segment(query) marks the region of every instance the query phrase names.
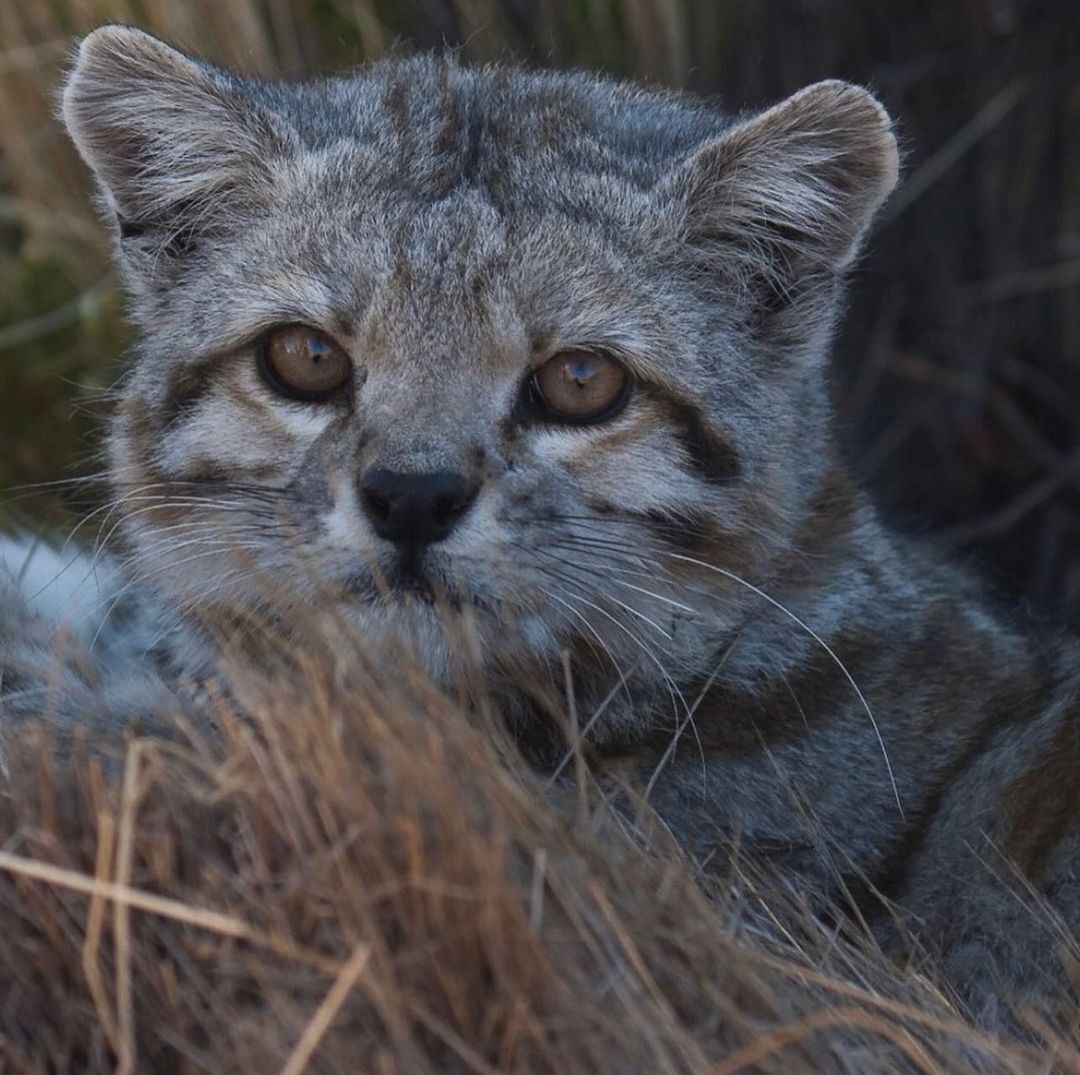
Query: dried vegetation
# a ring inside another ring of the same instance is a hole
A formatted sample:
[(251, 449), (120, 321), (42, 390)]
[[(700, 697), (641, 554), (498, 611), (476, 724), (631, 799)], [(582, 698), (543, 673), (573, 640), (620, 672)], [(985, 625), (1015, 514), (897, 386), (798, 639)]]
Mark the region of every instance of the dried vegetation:
[(61, 766), (44, 731), (25, 728), (6, 742), (11, 789), (0, 809), (0, 829), (9, 835), (0, 856), (0, 1021), (3, 1070), (43, 1072), (214, 1072), (541, 1073), (729, 1075), (736, 1072), (1036, 1072), (1080, 1070), (1080, 1054), (1032, 1017), (1028, 1040), (998, 1040), (973, 1026), (916, 966), (898, 970), (855, 928), (840, 931), (800, 909), (799, 900), (734, 865), (730, 881), (708, 893), (661, 835), (615, 818), (582, 774), (556, 811), (538, 778), (523, 769), (498, 733), (398, 665), (389, 675), (329, 646), (320, 660), (263, 680), (246, 671), (233, 687), (255, 720), (237, 721), (223, 699), (209, 705), (219, 726), (213, 735), (180, 725), (172, 738), (136, 737), (84, 746)]

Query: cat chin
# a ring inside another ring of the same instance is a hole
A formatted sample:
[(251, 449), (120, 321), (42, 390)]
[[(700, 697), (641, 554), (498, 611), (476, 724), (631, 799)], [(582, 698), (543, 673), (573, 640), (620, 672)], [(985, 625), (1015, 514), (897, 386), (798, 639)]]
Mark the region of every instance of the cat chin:
[[(408, 594), (397, 598), (376, 601), (344, 600), (331, 611), (332, 621), (337, 621), (359, 648), (368, 652), (376, 663), (400, 662), (403, 669), (411, 659), (438, 685), (448, 684), (466, 661), (483, 666), (492, 629), (470, 610), (465, 613)], [(325, 632), (325, 623), (319, 630)]]
[(414, 658), (430, 679), (443, 687), (474, 671), (487, 672), (497, 668), (515, 667), (523, 674), (539, 673), (561, 654), (568, 642), (559, 639), (549, 623), (537, 615), (522, 616), (486, 607), (460, 606), (418, 599), (408, 594), (377, 602), (348, 601), (339, 606), (339, 614), (349, 625), (351, 634), (380, 661)]

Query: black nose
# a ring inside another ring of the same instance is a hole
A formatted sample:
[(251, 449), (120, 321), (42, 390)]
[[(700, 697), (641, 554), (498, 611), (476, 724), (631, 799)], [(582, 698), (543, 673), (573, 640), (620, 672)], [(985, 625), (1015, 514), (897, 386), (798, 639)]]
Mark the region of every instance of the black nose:
[(382, 538), (399, 544), (426, 544), (443, 540), (469, 508), (477, 493), (477, 486), (462, 475), (453, 472), (419, 473), (394, 472), (383, 468), (375, 468), (365, 473), (360, 484), (360, 498), (375, 531)]

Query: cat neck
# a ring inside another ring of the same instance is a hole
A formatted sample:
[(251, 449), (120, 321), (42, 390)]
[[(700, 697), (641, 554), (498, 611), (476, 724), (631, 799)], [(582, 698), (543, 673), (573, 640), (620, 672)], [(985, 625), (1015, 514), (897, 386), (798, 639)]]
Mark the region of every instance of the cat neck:
[[(1005, 727), (1037, 720), (1059, 688), (1067, 661), (1066, 644), (1024, 633), (995, 611), (976, 579), (949, 563), (933, 546), (895, 534), (882, 524), (868, 498), (839, 474), (821, 489), (819, 512), (809, 514), (789, 557), (777, 566), (733, 637), (723, 640), (693, 682), (681, 684), (693, 715), (675, 735), (662, 721), (634, 761), (655, 805), (696, 854), (708, 855), (718, 832), (737, 830), (749, 838), (807, 847), (823, 832), (840, 835), (842, 853), (866, 870), (927, 811), (936, 794)], [(851, 830), (852, 804), (858, 801), (859, 824)]]

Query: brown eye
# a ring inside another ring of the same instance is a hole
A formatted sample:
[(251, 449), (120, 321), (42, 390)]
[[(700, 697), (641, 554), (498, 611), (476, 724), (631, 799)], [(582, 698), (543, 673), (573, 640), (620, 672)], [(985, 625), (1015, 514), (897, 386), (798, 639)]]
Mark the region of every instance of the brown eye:
[(552, 418), (570, 423), (588, 423), (610, 418), (622, 408), (629, 395), (630, 379), (626, 369), (614, 359), (601, 353), (584, 350), (570, 350), (558, 354), (546, 362), (533, 376), (531, 386), (536, 399)]
[(294, 325), (274, 329), (263, 337), (258, 347), (259, 368), (265, 381), (278, 393), (289, 398), (305, 401), (322, 401), (328, 399), (345, 386), (352, 374), (352, 363), (345, 351), (331, 339), (316, 330), (300, 325)]

